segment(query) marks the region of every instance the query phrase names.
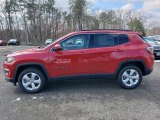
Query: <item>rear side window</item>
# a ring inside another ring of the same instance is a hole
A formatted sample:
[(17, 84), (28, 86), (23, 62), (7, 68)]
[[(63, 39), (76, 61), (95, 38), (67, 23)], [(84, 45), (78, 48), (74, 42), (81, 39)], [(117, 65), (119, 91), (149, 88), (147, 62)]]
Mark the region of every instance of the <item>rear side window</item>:
[(129, 40), (128, 36), (123, 34), (119, 35), (119, 44), (124, 44), (128, 42)]
[(94, 47), (106, 47), (119, 45), (124, 44), (130, 41), (129, 40), (129, 39), (127, 35), (123, 34), (95, 34), (94, 37)]
[(94, 47), (106, 47), (118, 45), (118, 39), (119, 41), (118, 35), (104, 34), (97, 34), (95, 35), (94, 36)]

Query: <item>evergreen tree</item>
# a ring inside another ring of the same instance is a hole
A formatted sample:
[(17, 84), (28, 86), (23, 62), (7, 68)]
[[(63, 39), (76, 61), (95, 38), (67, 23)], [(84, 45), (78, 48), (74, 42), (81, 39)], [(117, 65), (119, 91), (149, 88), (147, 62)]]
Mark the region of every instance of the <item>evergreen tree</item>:
[(75, 23), (78, 23), (78, 29), (81, 30), (83, 29), (83, 24), (82, 26), (83, 22), (82, 24), (83, 18), (84, 16), (86, 11), (87, 5), (87, 4), (86, 0), (70, 0), (69, 3), (70, 7), (73, 17)]

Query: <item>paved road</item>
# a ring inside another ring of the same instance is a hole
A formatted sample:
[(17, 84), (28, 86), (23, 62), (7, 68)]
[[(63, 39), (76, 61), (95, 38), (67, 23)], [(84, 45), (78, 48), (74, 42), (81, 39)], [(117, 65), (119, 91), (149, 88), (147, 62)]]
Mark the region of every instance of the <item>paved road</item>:
[[(14, 87), (11, 83), (4, 81), (4, 77), (2, 67), (0, 69), (0, 120), (112, 120), (156, 120), (160, 120), (160, 63), (156, 61), (154, 68), (154, 72), (149, 76), (145, 77), (140, 87), (134, 90), (126, 90), (122, 89), (117, 85), (116, 81), (110, 80), (87, 80), (63, 81), (53, 82), (49, 84), (47, 89), (41, 93), (32, 95), (21, 92), (18, 87)], [(2, 66), (2, 63), (5, 58), (3, 55), (10, 51), (15, 51), (29, 47), (22, 47), (9, 47), (6, 49), (0, 48), (0, 63)]]

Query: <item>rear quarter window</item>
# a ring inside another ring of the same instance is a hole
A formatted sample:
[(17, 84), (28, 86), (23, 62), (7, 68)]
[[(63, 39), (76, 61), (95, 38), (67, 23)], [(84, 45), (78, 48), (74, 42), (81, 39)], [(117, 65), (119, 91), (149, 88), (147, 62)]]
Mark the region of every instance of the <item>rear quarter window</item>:
[(130, 41), (129, 40), (129, 39), (127, 35), (122, 34), (120, 35), (119, 36), (119, 44), (124, 44)]

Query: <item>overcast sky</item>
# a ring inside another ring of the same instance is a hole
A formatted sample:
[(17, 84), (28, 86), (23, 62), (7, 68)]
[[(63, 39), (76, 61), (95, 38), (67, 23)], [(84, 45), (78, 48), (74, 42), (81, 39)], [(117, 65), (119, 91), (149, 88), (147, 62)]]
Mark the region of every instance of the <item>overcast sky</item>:
[[(147, 17), (148, 22), (152, 22), (155, 21), (160, 24), (160, 0), (87, 0), (90, 4), (89, 9), (91, 10), (89, 11), (103, 10), (120, 9), (128, 9), (136, 11), (143, 10), (144, 12), (145, 17)], [(60, 10), (68, 10), (68, 0), (55, 0), (56, 2), (56, 7), (60, 8)], [(0, 0), (0, 4), (5, 1), (6, 0)]]
[[(148, 11), (149, 10), (153, 10), (160, 11), (160, 0), (86, 0), (91, 3), (92, 3), (92, 9), (116, 9), (126, 7), (124, 8), (133, 9), (143, 9)], [(57, 7), (58, 6), (62, 8), (67, 9), (68, 7), (68, 0), (56, 0)]]
[[(136, 11), (141, 10), (145, 11), (144, 12), (144, 14), (148, 21), (148, 23), (156, 21), (156, 22), (160, 24), (160, 0), (88, 0), (86, 1), (90, 2), (90, 9), (91, 11), (102, 10), (119, 9), (128, 9)], [(56, 6), (62, 9), (63, 10), (68, 10), (68, 0), (56, 0)]]

